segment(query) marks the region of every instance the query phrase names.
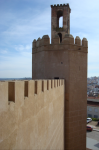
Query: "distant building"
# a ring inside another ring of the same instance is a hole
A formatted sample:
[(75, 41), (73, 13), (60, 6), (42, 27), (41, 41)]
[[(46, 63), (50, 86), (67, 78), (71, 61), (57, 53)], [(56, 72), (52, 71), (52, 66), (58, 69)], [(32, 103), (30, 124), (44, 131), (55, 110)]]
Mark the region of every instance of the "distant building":
[(99, 118), (99, 99), (97, 99), (87, 98), (87, 117), (95, 118)]

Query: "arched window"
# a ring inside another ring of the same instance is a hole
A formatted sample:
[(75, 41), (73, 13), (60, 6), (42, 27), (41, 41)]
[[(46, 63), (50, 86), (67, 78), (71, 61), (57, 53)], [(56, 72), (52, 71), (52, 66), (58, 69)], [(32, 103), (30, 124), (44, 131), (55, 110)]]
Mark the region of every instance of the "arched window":
[(58, 33), (60, 40), (60, 44), (62, 41), (62, 34), (60, 33)]
[[(57, 27), (60, 28), (58, 27), (63, 27), (63, 11), (59, 10), (57, 13)], [(60, 19), (60, 17), (61, 17), (61, 18)]]
[(62, 15), (59, 19), (59, 27), (61, 27), (62, 29), (63, 25), (63, 17)]

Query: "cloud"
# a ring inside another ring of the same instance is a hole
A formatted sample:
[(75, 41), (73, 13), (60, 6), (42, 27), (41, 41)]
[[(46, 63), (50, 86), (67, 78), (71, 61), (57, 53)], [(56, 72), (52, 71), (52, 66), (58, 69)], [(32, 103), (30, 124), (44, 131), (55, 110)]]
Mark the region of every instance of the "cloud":
[(4, 50), (0, 49), (0, 54), (7, 54), (7, 49)]
[(27, 46), (21, 45), (15, 45), (14, 47), (16, 51), (28, 51), (32, 49), (32, 46), (30, 45), (25, 45)]
[[(6, 12), (5, 16), (9, 15), (8, 19), (9, 18), (10, 18), (9, 20), (5, 18), (4, 19), (3, 23), (1, 24), (3, 25), (8, 24), (8, 27), (7, 25), (6, 30), (2, 31), (2, 35), (6, 40), (11, 42), (12, 39), (15, 43), (15, 40), (20, 40), (20, 38), (23, 42), (25, 38), (25, 42), (27, 38), (32, 36), (38, 32), (38, 34), (41, 30), (42, 32), (48, 30), (49, 30), (50, 26), (50, 9), (46, 9), (42, 11), (42, 12), (38, 10), (37, 12), (34, 8), (34, 10), (30, 10), (30, 12), (31, 14), (35, 14), (36, 15), (32, 15), (28, 14), (24, 17), (20, 17), (24, 15), (17, 16), (19, 15), (17, 14), (15, 14), (15, 16), (7, 12)], [(22, 13), (23, 15), (23, 12)], [(26, 15), (26, 12), (25, 13)]]
[[(37, 0), (39, 1), (33, 0), (28, 0), (23, 1), (15, 0), (14, 1), (10, 0), (10, 3), (6, 2), (2, 2), (3, 4), (0, 10), (0, 20), (2, 20), (0, 23), (0, 76), (4, 77), (3, 76), (3, 71), (6, 72), (4, 75), (7, 75), (9, 69), (9, 76), (14, 77), (13, 68), (17, 75), (24, 76), (28, 75), (26, 70), (31, 73), (32, 49), (32, 43), (33, 39), (38, 39), (38, 37), (42, 37), (45, 34), (49, 34), (47, 35), (51, 36), (51, 10), (50, 6), (51, 4), (55, 4), (66, 3), (66, 1), (64, 0), (58, 0), (48, 1), (46, 4), (46, 0)], [(99, 12), (99, 2), (98, 0), (94, 1), (85, 0), (81, 1), (77, 0), (74, 1), (72, 0), (67, 1), (69, 2), (71, 10), (70, 19), (70, 32), (74, 37), (78, 36), (82, 39), (84, 37), (88, 39), (88, 75), (92, 74), (92, 70), (94, 70), (93, 74), (97, 73), (97, 70), (99, 70), (98, 65), (99, 61), (98, 60), (99, 51), (98, 53), (99, 41), (99, 29), (98, 31), (99, 23), (99, 18), (98, 20)], [(8, 71), (4, 71), (4, 69), (6, 70)]]

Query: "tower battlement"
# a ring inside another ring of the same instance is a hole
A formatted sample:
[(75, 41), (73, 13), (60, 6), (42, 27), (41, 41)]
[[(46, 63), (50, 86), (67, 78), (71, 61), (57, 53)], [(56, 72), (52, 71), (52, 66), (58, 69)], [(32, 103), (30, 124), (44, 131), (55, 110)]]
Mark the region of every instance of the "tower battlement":
[(48, 35), (44, 35), (42, 38), (38, 38), (38, 39), (33, 41), (32, 44), (32, 53), (35, 53), (43, 51), (58, 50), (77, 50), (81, 52), (88, 52), (88, 42), (86, 38), (83, 38), (82, 40), (78, 37), (80, 36), (76, 36), (75, 40), (74, 37), (70, 34), (65, 34), (63, 41), (60, 43), (59, 36), (57, 35), (54, 36), (53, 40), (53, 44), (50, 44), (50, 39)]
[(57, 8), (64, 7), (69, 7), (69, 6), (68, 2), (67, 4), (56, 4), (58, 5), (54, 4), (56, 5), (51, 5), (51, 9), (53, 7), (59, 7)]

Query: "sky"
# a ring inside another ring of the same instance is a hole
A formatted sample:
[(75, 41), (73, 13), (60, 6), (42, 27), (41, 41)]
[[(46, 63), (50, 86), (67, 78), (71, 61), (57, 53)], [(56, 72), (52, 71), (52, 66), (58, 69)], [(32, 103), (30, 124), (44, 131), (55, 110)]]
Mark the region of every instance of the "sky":
[[(94, 0), (96, 1), (90, 0), (67, 0), (69, 1), (61, 0), (49, 0), (51, 1), (43, 0), (0, 0), (0, 55), (0, 78), (15, 78), (28, 77), (32, 77), (32, 43), (34, 39), (42, 38), (43, 35), (49, 35), (50, 38), (51, 36), (51, 9), (50, 5), (59, 4), (69, 3), (71, 9), (70, 20), (70, 34), (72, 34), (74, 38), (78, 35), (82, 41), (83, 37), (87, 38), (88, 42), (88, 72), (87, 76), (89, 77), (94, 76), (99, 76), (99, 0)], [(60, 19), (60, 27), (62, 21)]]

